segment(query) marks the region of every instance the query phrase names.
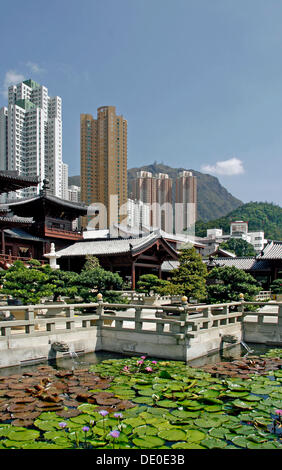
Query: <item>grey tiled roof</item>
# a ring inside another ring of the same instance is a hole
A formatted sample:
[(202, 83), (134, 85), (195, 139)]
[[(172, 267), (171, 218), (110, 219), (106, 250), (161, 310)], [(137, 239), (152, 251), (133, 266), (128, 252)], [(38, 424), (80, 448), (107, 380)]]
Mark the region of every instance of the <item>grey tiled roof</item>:
[(40, 241), (44, 242), (45, 240), (39, 237), (33, 235), (19, 228), (13, 228), (9, 229), (5, 229), (4, 232), (9, 236), (13, 238), (17, 238), (26, 240), (35, 241)]
[(8, 205), (12, 210), (17, 208), (19, 206), (27, 205), (35, 201), (38, 201), (43, 198), (48, 201), (71, 208), (79, 209), (83, 211), (83, 215), (86, 215), (88, 206), (85, 203), (81, 202), (76, 202), (63, 199), (53, 195), (48, 194), (46, 195), (38, 195), (26, 198), (23, 198), (7, 202)]
[[(232, 267), (233, 266), (239, 269), (245, 270), (247, 271), (251, 270), (253, 271), (264, 270), (268, 270), (269, 266), (267, 262), (263, 260), (257, 260), (256, 258), (252, 257), (248, 258), (244, 257), (231, 258), (221, 257), (217, 258), (214, 258), (214, 262), (220, 266), (228, 266)], [(202, 260), (208, 265), (209, 261), (210, 260)]]
[(0, 220), (2, 223), (15, 224), (21, 224), (19, 223), (26, 224), (32, 224), (33, 220), (33, 218), (24, 217), (14, 216), (0, 216)]
[(282, 259), (282, 241), (271, 241), (271, 242), (267, 244), (260, 254), (257, 257), (257, 259)]
[(81, 256), (92, 255), (97, 256), (106, 254), (108, 255), (121, 254), (125, 254), (130, 252), (134, 253), (150, 244), (161, 237), (157, 233), (152, 233), (146, 237), (138, 238), (112, 239), (87, 241), (77, 242), (70, 246), (61, 250), (55, 252), (62, 257), (65, 256)]

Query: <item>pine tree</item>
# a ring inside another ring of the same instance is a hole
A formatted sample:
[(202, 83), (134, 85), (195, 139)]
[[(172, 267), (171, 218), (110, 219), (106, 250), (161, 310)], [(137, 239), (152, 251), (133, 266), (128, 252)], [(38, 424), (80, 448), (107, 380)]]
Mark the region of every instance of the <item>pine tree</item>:
[(206, 294), (206, 287), (207, 267), (203, 262), (200, 254), (198, 254), (194, 247), (186, 248), (181, 250), (179, 258), (179, 267), (172, 271), (172, 276), (171, 281), (175, 286), (177, 292), (187, 296), (188, 298), (192, 297), (199, 300), (204, 298)]

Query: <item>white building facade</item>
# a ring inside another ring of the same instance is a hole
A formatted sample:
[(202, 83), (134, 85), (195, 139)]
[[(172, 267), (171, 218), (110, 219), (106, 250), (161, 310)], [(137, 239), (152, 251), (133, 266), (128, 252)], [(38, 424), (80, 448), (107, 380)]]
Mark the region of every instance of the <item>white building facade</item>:
[(0, 113), (0, 170), (16, 171), (21, 175), (39, 177), (40, 183), (37, 188), (29, 188), (17, 192), (13, 197), (31, 196), (41, 189), (44, 178), (49, 180), (50, 193), (59, 197), (63, 197), (62, 176), (62, 99), (57, 96), (52, 98), (48, 96), (48, 89), (32, 80), (26, 80), (18, 84), (10, 86), (8, 90), (8, 107), (1, 108)]
[(81, 189), (80, 187), (75, 185), (72, 185), (68, 187), (68, 199), (73, 202), (80, 202), (81, 198), (80, 199)]

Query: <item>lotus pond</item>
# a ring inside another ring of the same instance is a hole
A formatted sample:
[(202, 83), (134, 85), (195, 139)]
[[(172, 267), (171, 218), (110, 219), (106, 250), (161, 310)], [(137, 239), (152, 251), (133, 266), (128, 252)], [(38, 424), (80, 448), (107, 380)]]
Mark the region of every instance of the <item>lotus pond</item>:
[(153, 361), (145, 356), (119, 359), (108, 359), (84, 369), (58, 371), (50, 366), (40, 366), (34, 371), (0, 377), (0, 449), (83, 449), (243, 449), (282, 449), (282, 349), (274, 349), (261, 356), (254, 356), (227, 363), (217, 364), (207, 370), (193, 367), (178, 361)]

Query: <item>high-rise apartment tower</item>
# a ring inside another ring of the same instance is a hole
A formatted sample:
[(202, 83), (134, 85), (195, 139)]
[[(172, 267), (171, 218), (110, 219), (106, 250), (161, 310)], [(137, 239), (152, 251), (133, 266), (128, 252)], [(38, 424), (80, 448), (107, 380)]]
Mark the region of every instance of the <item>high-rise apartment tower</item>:
[(175, 194), (175, 229), (176, 233), (183, 233), (181, 232), (193, 229), (196, 221), (197, 213), (197, 177), (193, 175), (191, 171), (182, 171), (176, 179)]
[[(98, 107), (96, 120), (91, 114), (81, 114), (80, 120), (81, 132), (81, 200), (93, 208), (92, 216), (88, 216), (88, 220), (84, 221), (84, 225), (88, 224), (93, 228), (106, 229), (122, 222), (127, 213), (127, 122), (123, 117), (116, 114), (116, 108), (113, 106)], [(99, 216), (93, 217), (99, 210)], [(94, 209), (96, 204), (97, 210)]]
[(37, 188), (29, 188), (18, 192), (16, 197), (32, 195), (40, 190), (44, 178), (49, 180), (50, 193), (62, 198), (62, 102), (60, 96), (49, 97), (47, 88), (30, 79), (8, 88), (8, 107), (0, 108), (0, 170), (6, 170), (15, 171), (24, 176), (37, 176), (41, 182)]
[(154, 177), (151, 172), (141, 171), (137, 173), (137, 175), (133, 182), (132, 187), (133, 198), (138, 201), (141, 201), (149, 205), (150, 209), (150, 224), (153, 229), (161, 229), (171, 234), (173, 230), (173, 217), (172, 194), (172, 180), (166, 173), (159, 173)]

